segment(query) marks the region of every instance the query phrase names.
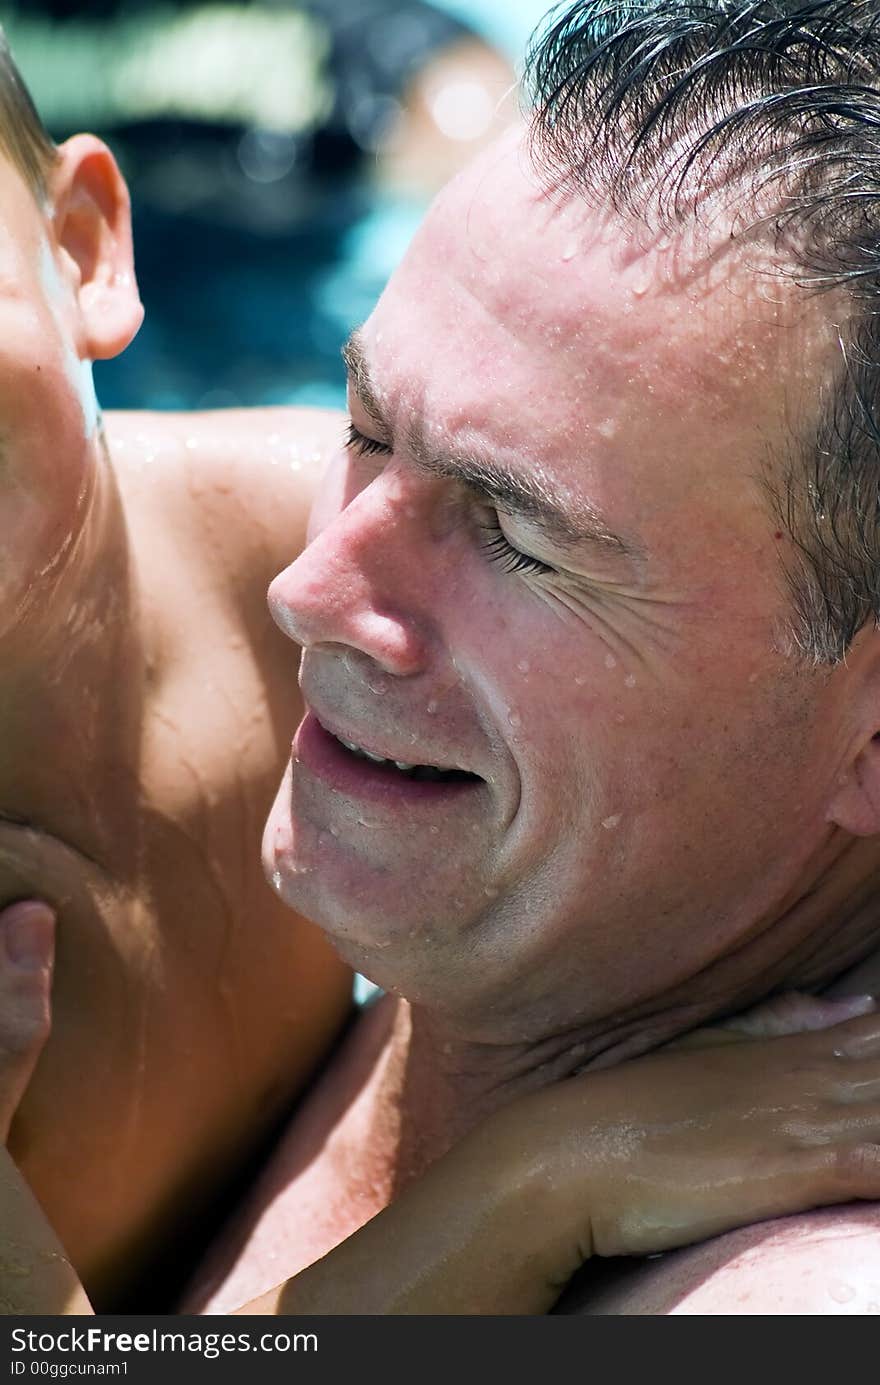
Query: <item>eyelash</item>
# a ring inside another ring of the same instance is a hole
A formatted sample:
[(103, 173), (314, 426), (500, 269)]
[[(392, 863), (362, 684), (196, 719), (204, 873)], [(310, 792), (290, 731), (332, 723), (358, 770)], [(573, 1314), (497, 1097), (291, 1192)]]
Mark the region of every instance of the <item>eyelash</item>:
[[(481, 523), (479, 527), (488, 537), (481, 541), (481, 547), (491, 561), (499, 564), (506, 573), (546, 574), (555, 571), (551, 566), (518, 550), (509, 542), (498, 524)], [(390, 455), (393, 449), (387, 444), (364, 434), (349, 420), (345, 442), (345, 447), (361, 456)]]
[(481, 523), (479, 527), (489, 537), (482, 540), (482, 548), (491, 561), (498, 563), (506, 573), (525, 573), (534, 575), (547, 574), (555, 571), (551, 566), (515, 548), (508, 540), (498, 524)]
[(345, 441), (346, 448), (355, 452), (360, 456), (383, 455), (390, 455), (393, 449), (387, 444), (373, 438), (368, 437), (359, 431), (353, 422), (349, 421), (347, 427), (347, 435)]

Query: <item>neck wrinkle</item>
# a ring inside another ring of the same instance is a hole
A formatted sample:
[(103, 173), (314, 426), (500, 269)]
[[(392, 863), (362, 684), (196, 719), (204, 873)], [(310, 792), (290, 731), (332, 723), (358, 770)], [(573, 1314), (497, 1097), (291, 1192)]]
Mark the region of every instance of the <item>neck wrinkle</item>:
[[(398, 1002), (387, 1043), (390, 1060), (385, 1067), (371, 1132), (387, 1148), (392, 1145), (395, 1195), (485, 1117), (511, 1100), (586, 1070), (606, 1068), (650, 1052), (697, 1027), (726, 1018), (779, 992), (796, 989), (819, 995), (830, 987), (837, 996), (857, 992), (866, 964), (871, 975), (880, 974), (880, 847), (874, 839), (854, 839), (834, 832), (812, 880), (794, 899), (781, 902), (782, 912), (757, 924), (736, 956), (722, 958), (666, 995), (654, 998), (634, 1010), (534, 1042), (495, 1044), (469, 1041), (423, 1008)], [(742, 963), (754, 948), (764, 957), (764, 968), (743, 976)], [(393, 1131), (382, 1115), (392, 1108), (395, 1114)], [(768, 956), (759, 940), (775, 940)], [(858, 967), (850, 984), (846, 973)]]

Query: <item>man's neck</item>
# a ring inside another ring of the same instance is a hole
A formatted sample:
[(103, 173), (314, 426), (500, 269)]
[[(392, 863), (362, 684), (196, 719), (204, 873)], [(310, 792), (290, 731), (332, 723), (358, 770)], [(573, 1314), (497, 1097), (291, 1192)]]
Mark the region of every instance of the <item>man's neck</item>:
[[(810, 883), (773, 922), (756, 929), (756, 939), (765, 938), (765, 967), (746, 983), (740, 977), (728, 994), (696, 979), (628, 1014), (614, 1015), (519, 1045), (470, 1041), (466, 1029), (403, 1002), (382, 1002), (395, 1007), (381, 1061), (375, 1065), (366, 1097), (368, 1142), (381, 1165), (390, 1168), (391, 1193), (396, 1194), (482, 1119), (515, 1097), (591, 1068), (608, 1067), (656, 1049), (684, 1033), (743, 1010), (770, 995), (792, 989), (842, 996), (880, 989), (880, 854), (873, 839), (849, 839), (835, 843)], [(725, 976), (725, 960), (720, 958), (715, 981)]]

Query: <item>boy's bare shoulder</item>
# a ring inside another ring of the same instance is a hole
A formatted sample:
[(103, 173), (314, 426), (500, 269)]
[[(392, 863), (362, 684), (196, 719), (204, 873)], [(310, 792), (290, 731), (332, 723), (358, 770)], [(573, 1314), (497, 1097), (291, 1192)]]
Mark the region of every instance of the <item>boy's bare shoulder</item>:
[(608, 1271), (571, 1289), (561, 1312), (601, 1315), (861, 1315), (880, 1313), (880, 1203), (868, 1202), (821, 1209), (745, 1227), (692, 1247), (637, 1262), (613, 1262)]
[(170, 538), (185, 543), (235, 583), (250, 579), (264, 588), (273, 575), (296, 557), (303, 547), (309, 511), (321, 475), (342, 434), (342, 415), (328, 411), (293, 408), (227, 410), (186, 414), (151, 412), (111, 413), (105, 419), (108, 446), (127, 502), (154, 524), (160, 522)]

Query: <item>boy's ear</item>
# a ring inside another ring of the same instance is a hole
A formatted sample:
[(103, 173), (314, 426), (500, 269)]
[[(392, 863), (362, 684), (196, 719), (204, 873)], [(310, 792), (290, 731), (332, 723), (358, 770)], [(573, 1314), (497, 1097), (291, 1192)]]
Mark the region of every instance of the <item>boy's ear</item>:
[(76, 135), (61, 145), (50, 185), (56, 246), (63, 259), (79, 310), (81, 357), (94, 360), (110, 358), (120, 353), (133, 339), (144, 317), (135, 281), (129, 193), (111, 151), (93, 135)]

